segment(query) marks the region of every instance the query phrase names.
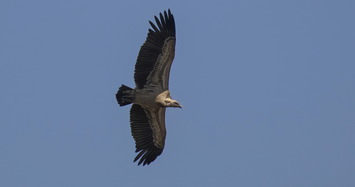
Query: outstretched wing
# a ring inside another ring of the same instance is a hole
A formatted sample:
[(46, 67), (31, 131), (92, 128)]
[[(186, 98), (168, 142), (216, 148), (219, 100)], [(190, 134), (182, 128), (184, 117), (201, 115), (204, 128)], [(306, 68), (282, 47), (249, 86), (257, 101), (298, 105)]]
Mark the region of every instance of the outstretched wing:
[(156, 159), (163, 151), (164, 146), (165, 142), (166, 133), (165, 122), (165, 108), (144, 108), (137, 104), (133, 104), (131, 108), (130, 115), (131, 130), (133, 138), (135, 139), (136, 145), (136, 151), (134, 152), (139, 152), (137, 156), (135, 157), (134, 162), (139, 159), (138, 166), (143, 162), (143, 166), (147, 164), (148, 165)]
[(149, 22), (153, 29), (149, 29), (149, 33), (145, 42), (140, 49), (135, 67), (135, 71), (134, 78), (137, 88), (143, 88), (147, 82), (154, 84), (161, 84), (164, 89), (168, 89), (169, 76), (170, 70), (171, 65), (174, 58), (175, 50), (175, 23), (174, 18), (169, 9), (168, 12), (164, 11), (164, 16), (160, 12), (160, 21), (155, 15), (156, 27), (150, 20)]

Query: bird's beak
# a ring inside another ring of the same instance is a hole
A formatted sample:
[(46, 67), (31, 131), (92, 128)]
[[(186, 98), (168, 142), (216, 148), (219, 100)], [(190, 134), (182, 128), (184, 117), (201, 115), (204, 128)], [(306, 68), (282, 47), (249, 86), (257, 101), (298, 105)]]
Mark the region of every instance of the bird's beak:
[(182, 108), (182, 105), (179, 104), (179, 108)]

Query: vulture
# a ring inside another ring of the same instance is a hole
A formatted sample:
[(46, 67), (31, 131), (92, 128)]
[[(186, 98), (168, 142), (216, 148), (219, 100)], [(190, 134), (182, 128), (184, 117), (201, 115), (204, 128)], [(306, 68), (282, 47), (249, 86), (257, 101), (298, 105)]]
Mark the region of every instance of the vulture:
[(152, 28), (148, 30), (148, 34), (146, 40), (140, 49), (135, 66), (134, 79), (136, 87), (133, 89), (122, 84), (116, 95), (117, 102), (120, 106), (124, 106), (133, 103), (130, 110), (130, 122), (131, 132), (135, 142), (136, 148), (135, 152), (138, 153), (133, 162), (139, 160), (138, 164), (148, 165), (155, 160), (158, 156), (162, 154), (164, 148), (166, 135), (165, 118), (165, 111), (167, 107), (182, 107), (176, 100), (172, 100), (169, 89), (169, 75), (171, 66), (174, 58), (176, 38), (174, 17), (169, 8), (167, 13), (165, 10), (163, 14), (159, 14), (160, 20), (155, 16), (156, 25), (149, 21)]

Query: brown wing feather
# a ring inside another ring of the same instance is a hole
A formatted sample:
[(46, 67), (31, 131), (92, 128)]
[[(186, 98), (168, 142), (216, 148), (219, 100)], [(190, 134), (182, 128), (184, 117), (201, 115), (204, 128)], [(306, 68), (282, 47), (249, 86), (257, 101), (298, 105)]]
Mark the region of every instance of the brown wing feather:
[(174, 18), (169, 9), (168, 12), (164, 11), (164, 17), (160, 12), (160, 20), (155, 16), (156, 22), (158, 26), (157, 28), (153, 23), (149, 21), (150, 24), (154, 30), (149, 29), (149, 33), (145, 42), (142, 46), (138, 55), (137, 60), (135, 67), (135, 71), (134, 78), (137, 88), (143, 88), (147, 81), (147, 77), (149, 76), (151, 72), (154, 68), (166, 40), (171, 37), (175, 38), (175, 23)]
[(166, 131), (165, 126), (165, 108), (145, 109), (138, 104), (134, 104), (131, 108), (130, 115), (131, 129), (132, 135), (135, 140), (136, 144), (136, 151), (134, 152), (139, 152), (137, 156), (135, 157), (134, 162), (138, 161), (139, 159), (138, 166), (143, 162), (143, 166), (147, 164), (148, 165), (156, 159), (163, 151), (164, 146), (165, 142)]

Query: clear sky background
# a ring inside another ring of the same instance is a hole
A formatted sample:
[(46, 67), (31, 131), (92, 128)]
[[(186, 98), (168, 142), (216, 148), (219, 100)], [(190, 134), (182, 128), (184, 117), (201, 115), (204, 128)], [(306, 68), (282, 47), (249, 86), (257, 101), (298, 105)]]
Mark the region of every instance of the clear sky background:
[[(0, 4), (0, 174), (0, 187), (44, 187), (83, 186), (88, 187), (109, 186), (166, 186), (177, 187), (186, 186), (297, 187), (351, 187), (355, 185), (355, 1), (300, 0), (294, 1), (236, 1), (169, 1), (165, 0), (143, 1), (12, 1), (2, 0)], [(164, 153), (148, 166), (139, 166), (133, 162), (135, 146), (130, 130), (129, 119), (130, 106), (119, 107), (114, 96), (121, 83), (134, 87), (133, 74), (137, 54), (146, 37), (150, 20), (169, 7), (175, 16), (177, 31), (176, 56), (171, 70), (170, 87), (173, 97), (183, 105), (183, 109), (167, 108), (166, 123), (168, 131)]]

